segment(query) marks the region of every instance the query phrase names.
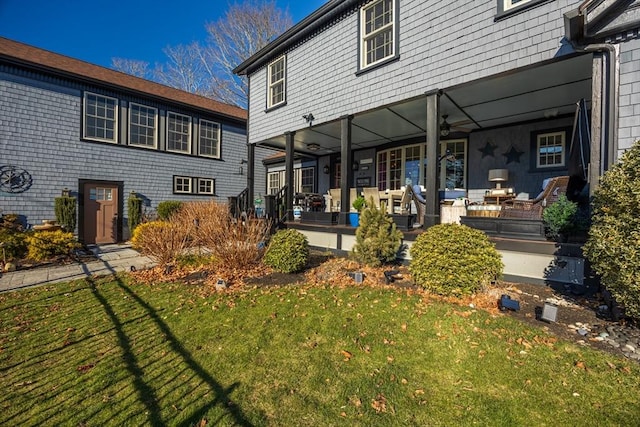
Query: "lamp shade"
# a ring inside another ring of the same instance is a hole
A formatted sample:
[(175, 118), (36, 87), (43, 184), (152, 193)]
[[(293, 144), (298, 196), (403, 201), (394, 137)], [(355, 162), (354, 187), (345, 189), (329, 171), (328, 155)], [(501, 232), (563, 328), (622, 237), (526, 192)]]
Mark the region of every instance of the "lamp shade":
[(489, 175), (488, 180), (492, 182), (503, 182), (508, 181), (508, 177), (509, 173), (508, 169), (493, 169), (489, 170)]

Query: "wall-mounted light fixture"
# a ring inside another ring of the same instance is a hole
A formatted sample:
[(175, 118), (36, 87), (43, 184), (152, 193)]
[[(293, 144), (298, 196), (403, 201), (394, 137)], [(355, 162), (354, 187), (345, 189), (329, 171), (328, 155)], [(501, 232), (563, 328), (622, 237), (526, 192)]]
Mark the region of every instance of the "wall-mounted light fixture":
[(359, 165), (358, 161), (354, 160), (352, 164), (352, 170), (354, 171), (358, 171), (359, 167)]
[(312, 123), (315, 118), (314, 117), (312, 113), (309, 113), (302, 116), (309, 125), (310, 126), (312, 126)]
[(238, 173), (239, 175), (243, 175), (244, 174), (243, 165), (248, 163), (246, 159), (242, 159), (240, 162), (239, 170)]
[(323, 168), (323, 173), (325, 174), (329, 174), (330, 170), (330, 169), (329, 165), (325, 165)]
[(70, 195), (70, 191), (66, 186), (61, 192), (62, 197), (69, 197)]

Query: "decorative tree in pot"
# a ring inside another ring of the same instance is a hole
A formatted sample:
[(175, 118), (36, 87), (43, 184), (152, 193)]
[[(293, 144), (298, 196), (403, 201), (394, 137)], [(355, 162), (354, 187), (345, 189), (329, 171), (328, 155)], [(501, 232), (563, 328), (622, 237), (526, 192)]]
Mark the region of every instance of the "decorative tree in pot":
[(365, 199), (363, 196), (359, 196), (353, 201), (352, 205), (356, 212), (350, 212), (349, 217), (350, 224), (354, 227), (358, 227), (359, 223), (359, 219), (360, 213), (365, 206)]

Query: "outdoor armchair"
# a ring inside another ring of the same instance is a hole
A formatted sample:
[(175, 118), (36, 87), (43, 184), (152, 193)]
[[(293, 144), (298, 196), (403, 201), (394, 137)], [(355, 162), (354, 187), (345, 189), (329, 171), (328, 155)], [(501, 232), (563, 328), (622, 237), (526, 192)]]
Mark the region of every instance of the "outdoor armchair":
[(506, 201), (501, 204), (500, 218), (507, 218), (536, 219), (542, 219), (542, 213), (544, 208), (556, 202), (561, 195), (566, 193), (569, 176), (557, 176), (559, 177), (550, 178), (543, 187), (543, 191), (534, 199), (526, 200), (521, 200), (515, 199)]

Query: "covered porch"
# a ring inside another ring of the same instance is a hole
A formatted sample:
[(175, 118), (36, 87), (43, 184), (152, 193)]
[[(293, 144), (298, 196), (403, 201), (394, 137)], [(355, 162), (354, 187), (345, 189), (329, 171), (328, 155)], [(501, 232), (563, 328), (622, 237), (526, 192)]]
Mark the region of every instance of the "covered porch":
[[(481, 209), (500, 209), (503, 195), (513, 198), (534, 199), (542, 190), (543, 181), (548, 178), (566, 176), (579, 170), (587, 185), (583, 190), (588, 197), (601, 175), (615, 156), (616, 98), (615, 74), (610, 69), (611, 51), (583, 53), (574, 52), (476, 81), (428, 90), (422, 95), (363, 111), (351, 112), (332, 120), (323, 121), (324, 113), (313, 109), (313, 104), (300, 112), (301, 126), (259, 143), (284, 152), (278, 188), (267, 188), (267, 193), (281, 201), (280, 211), (288, 226), (303, 230), (314, 247), (348, 252), (355, 233), (348, 220), (353, 190), (358, 194), (371, 187), (381, 192), (399, 192), (407, 184), (420, 185), (425, 202), (422, 218), (413, 218), (425, 227), (453, 220), (446, 210), (451, 204), (451, 194), (464, 199), (466, 208), (452, 217), (454, 222), (466, 221), (467, 225), (483, 230), (495, 241), (505, 260), (507, 275), (521, 271), (524, 264), (532, 263), (531, 274), (522, 273), (526, 279), (545, 281), (561, 258), (562, 275), (582, 278), (583, 264), (578, 245), (559, 247), (544, 239), (544, 228), (540, 219), (495, 218), (471, 218), (468, 206), (477, 206)], [(582, 98), (590, 120), (584, 129), (589, 134), (582, 149), (587, 156), (574, 165), (570, 154), (578, 103)], [(324, 206), (293, 215), (303, 180), (309, 193), (323, 197)], [(326, 208), (326, 197), (331, 189), (340, 189), (340, 207), (338, 213)], [(497, 183), (489, 180), (496, 170), (503, 172), (502, 191), (496, 192)], [(406, 240), (410, 243), (420, 230), (404, 228)], [(294, 159), (306, 158), (306, 173), (302, 175)]]
[[(316, 203), (314, 211), (334, 211), (339, 204), (337, 224), (346, 225), (352, 205), (351, 193), (362, 194), (365, 188), (374, 188), (383, 193), (400, 192), (407, 183), (420, 185), (424, 199), (424, 217), (415, 219), (426, 227), (441, 222), (441, 208), (444, 201), (461, 195), (470, 204), (499, 205), (501, 201), (494, 190), (501, 185), (507, 195), (535, 198), (546, 178), (569, 174), (569, 154), (578, 100), (583, 99), (591, 117), (590, 138), (586, 143), (591, 163), (583, 165), (586, 181), (595, 182), (616, 149), (603, 136), (602, 124), (608, 122), (601, 93), (609, 78), (593, 71), (602, 67), (602, 54), (573, 54), (468, 83), (426, 91), (423, 95), (368, 110), (343, 115), (338, 119), (323, 121), (325, 114), (310, 107), (300, 112), (301, 127), (263, 141), (261, 145), (281, 150), (284, 154), (280, 169), (280, 179), (268, 181), (267, 195), (281, 193), (288, 221), (294, 219), (294, 208), (305, 193), (321, 198), (321, 207)], [(331, 209), (326, 206), (330, 189), (339, 189), (340, 202)], [(489, 181), (490, 173), (502, 171), (506, 180), (499, 183)], [(301, 156), (307, 160), (302, 169), (293, 161)]]

